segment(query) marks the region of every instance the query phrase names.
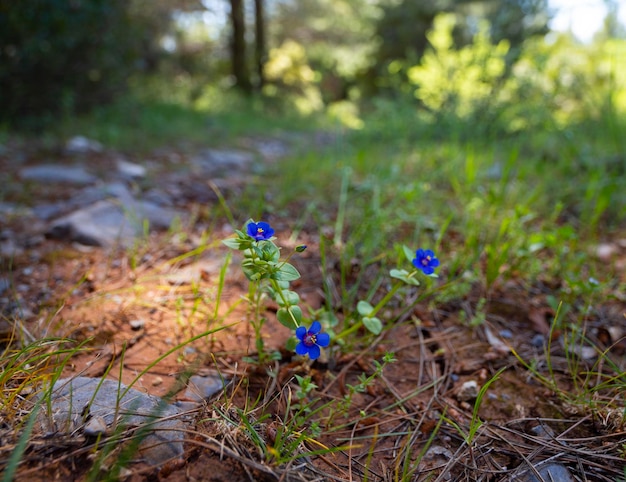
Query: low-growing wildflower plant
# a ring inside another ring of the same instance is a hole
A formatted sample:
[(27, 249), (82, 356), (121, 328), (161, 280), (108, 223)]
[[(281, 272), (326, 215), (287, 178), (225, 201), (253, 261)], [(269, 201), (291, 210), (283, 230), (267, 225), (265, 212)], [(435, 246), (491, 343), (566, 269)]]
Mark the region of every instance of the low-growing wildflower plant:
[[(222, 241), (228, 247), (239, 250), (243, 255), (242, 270), (250, 282), (249, 301), (258, 307), (265, 293), (279, 305), (276, 315), (279, 322), (294, 331), (296, 336), (289, 341), (288, 348), (296, 351), (298, 355), (308, 355), (312, 359), (318, 358), (321, 353), (320, 347), (327, 347), (330, 343), (330, 335), (321, 332), (321, 323), (314, 321), (308, 331), (304, 324), (303, 312), (298, 305), (300, 301), (299, 295), (290, 289), (290, 282), (300, 278), (300, 274), (295, 267), (288, 262), (294, 253), (301, 253), (306, 249), (306, 245), (300, 245), (284, 260), (280, 260), (280, 249), (274, 242), (274, 229), (266, 222), (256, 222), (249, 220), (245, 226), (245, 231), (236, 230), (236, 237), (228, 238)], [(265, 318), (258, 316), (251, 320), (255, 333), (259, 363), (263, 363), (267, 357), (264, 347), (261, 331)], [(278, 353), (270, 359), (276, 359), (280, 357)]]
[(428, 249), (419, 249), (414, 252), (406, 246), (401, 246), (406, 258), (416, 269), (409, 271), (402, 269), (394, 269), (390, 270), (390, 277), (400, 281), (395, 283), (389, 292), (374, 306), (368, 300), (360, 300), (357, 304), (357, 311), (360, 317), (360, 322), (356, 323), (337, 335), (335, 339), (339, 340), (363, 326), (372, 334), (377, 335), (381, 333), (383, 328), (382, 321), (375, 315), (394, 297), (398, 290), (407, 285), (416, 287), (421, 285), (416, 275), (421, 271), (425, 275), (432, 278), (436, 278), (435, 269), (441, 264), (433, 251)]
[[(236, 230), (236, 236), (222, 241), (227, 246), (243, 253), (242, 270), (250, 282), (249, 300), (257, 309), (251, 322), (255, 330), (258, 362), (262, 363), (269, 357), (265, 352), (261, 331), (265, 318), (260, 315), (259, 307), (263, 296), (267, 295), (279, 305), (276, 315), (279, 322), (295, 332), (295, 336), (288, 341), (288, 349), (293, 350), (300, 356), (308, 356), (313, 361), (321, 356), (321, 349), (330, 346), (331, 334), (322, 332), (322, 324), (316, 320), (307, 329), (302, 310), (298, 305), (300, 301), (299, 295), (290, 289), (290, 282), (300, 278), (300, 274), (295, 267), (288, 262), (295, 253), (300, 253), (307, 249), (305, 245), (297, 246), (285, 260), (280, 260), (280, 249), (274, 242), (274, 229), (266, 222), (256, 222), (249, 220), (245, 226), (245, 231)], [(416, 287), (420, 285), (417, 276), (419, 272), (428, 277), (437, 277), (435, 270), (441, 263), (432, 250), (419, 248), (415, 252), (403, 245), (404, 255), (415, 268), (411, 271), (400, 269), (391, 269), (390, 276), (398, 281), (374, 307), (369, 301), (361, 300), (357, 303), (358, 321), (333, 337), (340, 341), (363, 326), (372, 334), (379, 335), (383, 328), (383, 323), (376, 315), (393, 297), (401, 287), (408, 285)], [(270, 359), (279, 359), (281, 354), (269, 355)]]
[(321, 353), (320, 347), (327, 347), (330, 343), (330, 334), (321, 332), (322, 326), (318, 321), (314, 321), (309, 329), (303, 326), (298, 327), (296, 330), (296, 336), (300, 342), (296, 346), (295, 350), (297, 354), (303, 356), (308, 354), (312, 360), (317, 359)]

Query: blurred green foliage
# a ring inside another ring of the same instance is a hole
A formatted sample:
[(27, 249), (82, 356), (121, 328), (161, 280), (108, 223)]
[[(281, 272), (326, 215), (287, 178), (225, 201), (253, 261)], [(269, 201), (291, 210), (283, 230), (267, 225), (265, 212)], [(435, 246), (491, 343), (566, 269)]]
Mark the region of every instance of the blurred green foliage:
[(124, 90), (127, 78), (138, 66), (140, 53), (151, 40), (150, 26), (137, 17), (132, 18), (128, 0), (31, 0), (27, 2), (0, 0), (0, 111), (0, 123), (37, 128), (54, 120), (64, 113), (80, 112), (112, 100), (116, 94)]
[[(465, 134), (514, 135), (532, 127), (553, 128), (619, 111), (626, 102), (624, 88), (623, 40), (610, 38), (609, 33), (622, 31), (607, 17), (605, 34), (592, 45), (581, 45), (566, 35), (546, 37), (548, 14), (546, 0), (440, 0), (429, 2), (398, 0), (266, 0), (268, 40), (264, 64), (265, 84), (251, 101), (275, 112), (292, 109), (301, 115), (326, 112), (349, 129), (363, 127), (364, 114), (379, 110), (387, 100), (413, 113), (415, 123), (431, 133), (465, 130)], [(226, 91), (234, 85), (230, 67), (228, 1), (218, 9), (214, 3), (197, 0), (34, 0), (27, 2), (0, 0), (0, 127), (43, 127), (110, 102), (124, 93), (132, 79), (133, 91), (143, 103), (155, 85), (160, 85), (156, 100), (205, 110), (215, 108), (215, 91)], [(394, 122), (395, 112), (388, 112), (384, 131)], [(252, 30), (255, 15), (248, 9), (248, 31)], [(141, 117), (130, 103), (128, 119)]]
[(456, 18), (450, 14), (443, 14), (435, 18), (433, 30), (429, 32), (428, 38), (432, 48), (426, 51), (421, 60), (420, 64), (409, 68), (408, 73), (409, 80), (417, 86), (415, 95), (427, 109), (435, 115), (442, 113), (450, 113), (459, 119), (466, 119), (478, 112), (484, 113), (493, 96), (495, 88), (504, 77), (506, 70), (506, 56), (509, 50), (509, 42), (502, 40), (496, 45), (491, 44), (488, 31), (489, 25), (485, 20), (472, 43), (459, 49), (454, 49), (453, 30)]

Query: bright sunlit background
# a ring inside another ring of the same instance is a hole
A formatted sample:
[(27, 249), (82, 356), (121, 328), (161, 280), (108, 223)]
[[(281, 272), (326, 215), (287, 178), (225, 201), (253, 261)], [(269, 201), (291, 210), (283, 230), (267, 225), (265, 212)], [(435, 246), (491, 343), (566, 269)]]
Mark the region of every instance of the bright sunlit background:
[[(570, 31), (580, 40), (586, 42), (591, 41), (595, 33), (601, 29), (604, 20), (607, 13), (607, 6), (603, 0), (549, 0), (549, 5), (555, 12), (554, 17), (550, 24), (553, 29), (561, 32)], [(626, 1), (620, 0), (617, 2), (619, 11), (618, 18), (622, 25), (626, 25)]]

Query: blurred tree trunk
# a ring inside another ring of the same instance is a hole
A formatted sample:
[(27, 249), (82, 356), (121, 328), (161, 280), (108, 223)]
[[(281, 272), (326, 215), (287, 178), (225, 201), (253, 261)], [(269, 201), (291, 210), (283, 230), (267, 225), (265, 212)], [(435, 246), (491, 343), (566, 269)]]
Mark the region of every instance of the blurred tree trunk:
[(243, 0), (230, 0), (231, 10), (232, 37), (231, 44), (231, 57), (233, 74), (235, 78), (236, 86), (246, 93), (250, 93), (252, 88), (248, 70), (246, 66), (245, 20), (244, 15), (244, 9)]
[(265, 83), (264, 70), (264, 65), (266, 58), (266, 46), (265, 23), (265, 19), (264, 0), (254, 0), (255, 6), (255, 59), (258, 78), (258, 82), (257, 86), (260, 91)]

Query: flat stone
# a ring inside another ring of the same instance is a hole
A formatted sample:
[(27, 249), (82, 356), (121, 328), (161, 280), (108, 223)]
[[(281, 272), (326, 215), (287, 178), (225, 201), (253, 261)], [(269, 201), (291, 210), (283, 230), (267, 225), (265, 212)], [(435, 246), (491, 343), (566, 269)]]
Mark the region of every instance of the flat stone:
[(97, 178), (88, 172), (83, 168), (79, 166), (67, 166), (52, 164), (43, 164), (38, 166), (26, 167), (20, 170), (19, 175), (21, 179), (49, 183), (59, 183), (79, 185), (83, 185), (96, 182)]
[(66, 433), (81, 431), (89, 437), (118, 430), (136, 428), (136, 433), (142, 433), (143, 438), (139, 446), (139, 455), (147, 463), (154, 466), (160, 465), (170, 460), (182, 458), (185, 423), (180, 416), (180, 409), (159, 398), (144, 393), (113, 380), (84, 377), (70, 379), (59, 379), (54, 386), (50, 402), (51, 412), (42, 416), (40, 420), (49, 433), (60, 431)]
[(558, 482), (575, 482), (575, 480), (568, 469), (564, 465), (552, 462), (546, 463), (539, 463), (533, 467), (540, 474), (540, 479), (531, 468), (522, 469), (522, 471), (517, 471), (509, 478), (509, 482), (541, 482), (545, 481)]
[(282, 158), (289, 154), (291, 150), (289, 146), (285, 141), (278, 139), (260, 139), (252, 142), (252, 147), (258, 151), (265, 160), (274, 160)]
[(198, 167), (204, 172), (213, 175), (217, 175), (232, 172), (233, 170), (242, 171), (255, 161), (255, 155), (248, 151), (229, 149), (207, 149), (192, 159), (192, 164)]
[(98, 201), (103, 200), (110, 196), (105, 188), (93, 186), (88, 186), (69, 199), (50, 203), (40, 204), (33, 208), (33, 212), (39, 219), (47, 221), (66, 214), (74, 210), (82, 208)]
[(198, 375), (194, 375), (190, 377), (187, 388), (184, 395), (185, 399), (198, 402), (202, 401), (209, 398), (223, 389), (225, 380), (215, 374), (216, 375), (208, 375), (204, 376)]
[(144, 166), (121, 159), (116, 161), (116, 166), (119, 173), (124, 177), (132, 179), (137, 179), (146, 178), (147, 170)]
[(182, 213), (171, 209), (158, 206), (148, 202), (138, 201), (133, 202), (128, 200), (124, 203), (113, 200), (103, 200), (58, 219), (52, 222), (47, 232), (48, 236), (59, 239), (65, 239), (91, 246), (111, 246), (119, 243), (125, 246), (132, 245), (133, 241), (144, 234), (144, 227), (146, 222), (151, 229), (168, 229), (176, 217), (183, 217)]
[(103, 418), (99, 416), (95, 416), (90, 418), (84, 425), (83, 432), (86, 436), (95, 437), (106, 434), (107, 428), (106, 422)]
[(88, 138), (84, 136), (74, 136), (67, 141), (66, 145), (66, 149), (69, 153), (74, 154), (96, 153), (104, 151), (102, 144), (97, 141)]

